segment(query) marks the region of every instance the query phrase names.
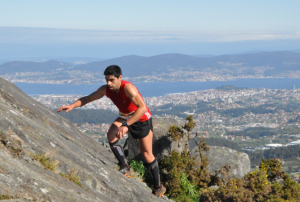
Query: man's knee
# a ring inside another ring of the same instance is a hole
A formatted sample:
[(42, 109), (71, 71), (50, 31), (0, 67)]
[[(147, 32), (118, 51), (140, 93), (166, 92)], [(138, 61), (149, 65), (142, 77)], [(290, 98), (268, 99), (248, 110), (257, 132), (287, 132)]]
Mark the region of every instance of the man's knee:
[(142, 152), (142, 154), (145, 159), (146, 160), (147, 160), (151, 159), (151, 161), (154, 157), (152, 153), (153, 152), (148, 152), (144, 151), (146, 152)]
[(107, 133), (107, 139), (109, 143), (111, 143), (115, 141), (116, 137), (116, 135), (111, 134)]
[(118, 128), (114, 123), (113, 123), (108, 131), (106, 135), (108, 140), (110, 143), (115, 141), (116, 136), (116, 132)]

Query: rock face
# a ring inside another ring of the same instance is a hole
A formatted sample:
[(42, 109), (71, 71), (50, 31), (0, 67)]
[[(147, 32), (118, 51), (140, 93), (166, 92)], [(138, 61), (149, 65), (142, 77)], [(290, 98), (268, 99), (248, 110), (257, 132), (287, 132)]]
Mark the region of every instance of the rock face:
[[(171, 201), (165, 197), (159, 199), (151, 194), (151, 189), (144, 184), (134, 179), (130, 179), (123, 176), (115, 169), (116, 161), (112, 154), (107, 151), (104, 147), (94, 140), (78, 130), (67, 120), (61, 117), (43, 105), (35, 101), (25, 94), (14, 85), (6, 80), (0, 79), (0, 196), (6, 195), (15, 201), (73, 202), (78, 201), (83, 202), (87, 201), (94, 202), (98, 201), (105, 202), (127, 202)], [(51, 152), (53, 156), (53, 160), (59, 161), (55, 172), (46, 169), (29, 154), (39, 155)], [(59, 173), (65, 174), (69, 174), (74, 170), (78, 170), (76, 176), (79, 176), (82, 187), (62, 177)]]
[[(228, 164), (231, 166), (231, 173), (233, 177), (241, 178), (245, 176), (244, 175), (250, 171), (250, 161), (249, 157), (246, 153), (242, 153), (235, 150), (224, 147), (213, 146), (209, 146), (210, 148), (211, 149), (207, 152), (202, 153), (207, 157), (208, 157), (208, 168), (211, 173), (215, 173), (215, 170), (220, 170), (223, 165)], [(192, 149), (191, 154), (197, 157), (199, 157), (198, 147), (194, 147), (196, 148)]]
[[(159, 160), (165, 156), (167, 156), (172, 152), (170, 151), (175, 150), (181, 153), (184, 149), (184, 145), (183, 145), (182, 141), (174, 141), (172, 142), (170, 137), (167, 136), (168, 131), (170, 126), (175, 125), (183, 125), (183, 123), (177, 120), (169, 118), (153, 118), (153, 125), (154, 129), (153, 134), (153, 153), (155, 157)], [(140, 152), (138, 140), (134, 139), (133, 139), (131, 135), (129, 135), (127, 140), (128, 148), (128, 158), (131, 159), (135, 159), (144, 161), (142, 156)]]
[[(209, 162), (208, 168), (210, 172), (214, 173), (216, 169), (218, 170), (227, 163), (231, 166), (231, 173), (233, 177), (242, 177), (250, 171), (250, 160), (247, 154), (236, 151), (229, 148), (223, 147), (213, 146), (209, 146), (211, 149), (203, 154), (209, 158)], [(180, 153), (184, 150), (184, 146), (183, 141), (171, 141), (171, 138), (167, 136), (168, 131), (170, 126), (175, 125), (180, 126), (185, 123), (169, 118), (153, 118), (154, 133), (153, 138), (153, 152), (155, 157), (159, 160), (165, 156), (168, 156), (172, 150), (176, 150)], [(130, 134), (127, 140), (128, 148), (128, 158), (140, 160), (144, 161), (142, 156), (140, 152), (138, 140), (133, 139)], [(199, 158), (198, 149), (196, 146), (195, 148), (191, 150), (191, 154)]]

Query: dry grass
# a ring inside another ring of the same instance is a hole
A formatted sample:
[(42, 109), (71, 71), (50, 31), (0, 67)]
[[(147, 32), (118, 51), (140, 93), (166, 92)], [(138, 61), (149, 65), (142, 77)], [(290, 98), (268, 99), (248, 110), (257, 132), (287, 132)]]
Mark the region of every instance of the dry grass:
[(59, 173), (61, 176), (72, 182), (73, 182), (78, 185), (82, 187), (81, 183), (80, 182), (80, 177), (78, 176), (76, 176), (78, 172), (78, 167), (76, 166), (74, 166), (69, 172), (68, 174)]
[(131, 170), (131, 176), (132, 178), (137, 180), (141, 182), (145, 182), (143, 177), (138, 173), (136, 172), (132, 169)]
[(56, 168), (59, 163), (59, 161), (57, 160), (53, 160), (52, 157), (59, 152), (56, 150), (52, 150), (48, 152), (47, 153), (38, 155), (31, 153), (29, 153), (32, 158), (41, 163), (44, 167), (44, 168), (55, 172), (56, 170)]
[[(135, 179), (141, 182), (145, 182), (143, 177), (138, 173), (136, 172), (131, 168), (130, 170), (131, 172), (131, 178)], [(120, 167), (117, 165), (113, 167), (115, 170), (119, 171)]]
[(0, 166), (0, 173), (2, 174), (6, 174), (6, 171), (2, 168)]
[(52, 151), (47, 151), (49, 152), (45, 153), (45, 158), (51, 158), (59, 152), (56, 150), (50, 150)]

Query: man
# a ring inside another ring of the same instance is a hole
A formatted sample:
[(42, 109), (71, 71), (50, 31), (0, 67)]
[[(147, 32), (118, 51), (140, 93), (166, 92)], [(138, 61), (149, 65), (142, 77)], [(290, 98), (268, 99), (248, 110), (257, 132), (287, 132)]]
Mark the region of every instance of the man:
[(141, 95), (135, 86), (130, 82), (122, 80), (122, 72), (119, 66), (115, 65), (112, 65), (107, 67), (104, 73), (107, 85), (103, 85), (96, 91), (88, 96), (83, 97), (71, 104), (58, 109), (58, 113), (65, 109), (68, 112), (75, 108), (83, 106), (88, 103), (103, 97), (104, 95), (111, 99), (114, 104), (118, 107), (120, 115), (112, 124), (107, 134), (108, 141), (113, 152), (119, 162), (120, 167), (119, 171), (125, 175), (125, 176), (130, 178), (130, 169), (124, 155), (124, 151), (122, 146), (119, 142), (119, 138), (121, 140), (128, 131), (134, 138), (139, 140), (140, 150), (147, 164), (148, 169), (150, 169), (153, 178), (154, 184), (153, 192), (156, 196), (160, 197), (166, 192), (166, 188), (161, 184), (160, 179), (158, 162), (153, 155), (152, 150), (152, 146), (153, 130), (151, 114)]

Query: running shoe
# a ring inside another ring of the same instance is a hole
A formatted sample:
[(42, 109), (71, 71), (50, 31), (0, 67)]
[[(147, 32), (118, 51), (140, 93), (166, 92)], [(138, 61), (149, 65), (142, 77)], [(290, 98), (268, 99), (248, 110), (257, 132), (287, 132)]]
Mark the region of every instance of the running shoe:
[(128, 164), (126, 164), (119, 167), (121, 168), (118, 170), (128, 178), (131, 178), (131, 174), (130, 167), (129, 168)]
[(165, 195), (166, 189), (162, 184), (161, 188), (157, 189), (154, 189), (152, 193), (155, 195), (160, 198), (164, 193)]

